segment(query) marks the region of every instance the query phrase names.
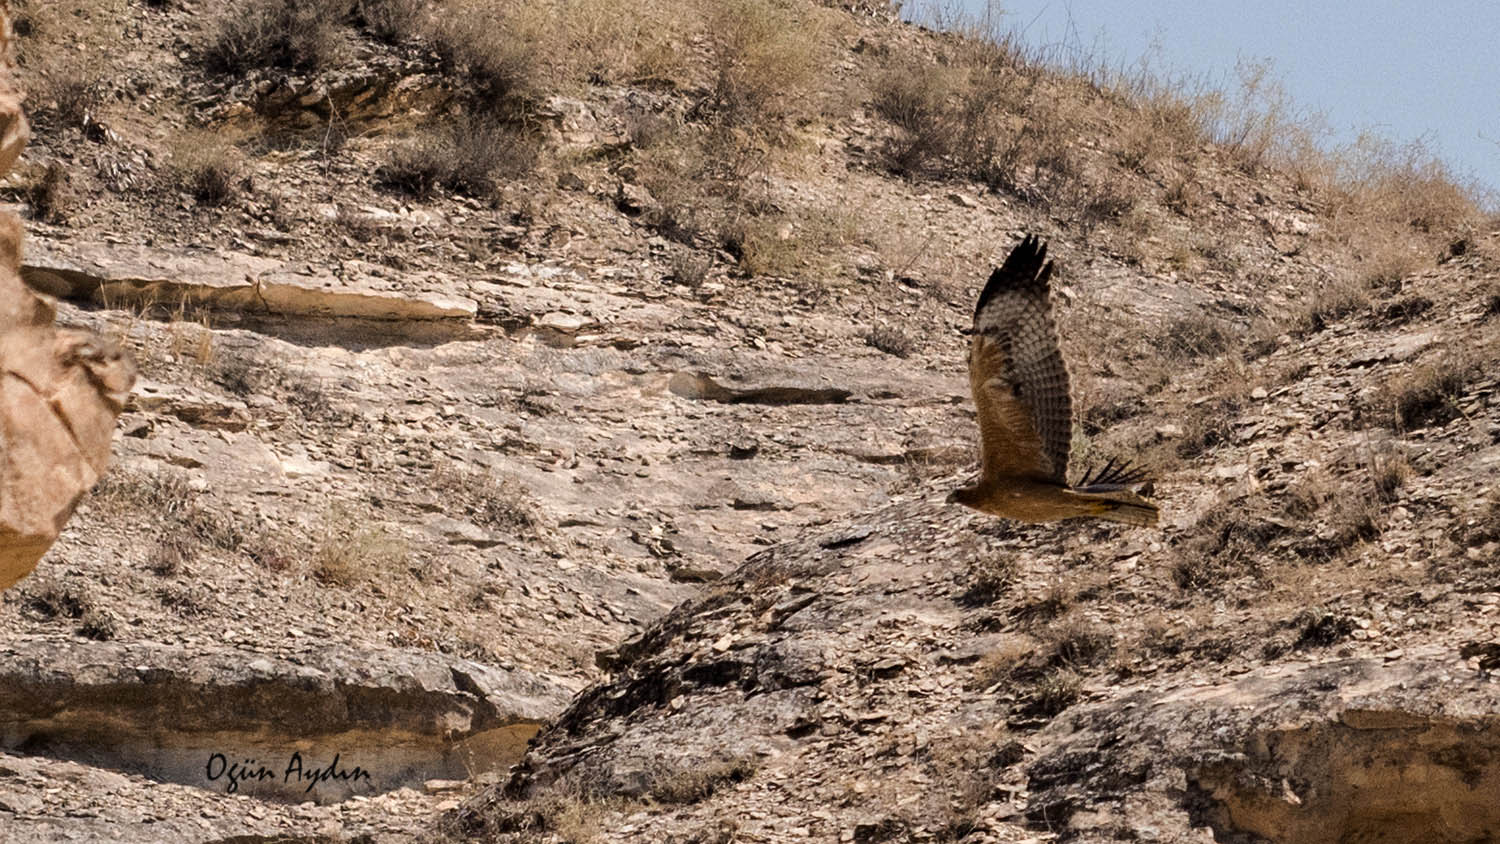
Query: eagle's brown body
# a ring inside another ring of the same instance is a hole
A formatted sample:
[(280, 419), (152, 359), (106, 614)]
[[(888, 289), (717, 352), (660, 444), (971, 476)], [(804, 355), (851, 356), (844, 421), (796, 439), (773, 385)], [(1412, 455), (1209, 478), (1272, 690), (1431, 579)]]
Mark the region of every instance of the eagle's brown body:
[(1151, 526), (1157, 522), (1157, 506), (1130, 490), (1099, 493), (1082, 493), (1051, 483), (1003, 477), (953, 491), (952, 500), (976, 510), (1000, 517), (1031, 523), (1055, 521), (1068, 518), (1093, 517), (1140, 526)]
[(981, 437), (981, 475), (975, 485), (955, 490), (949, 500), (989, 514), (1027, 522), (1043, 522), (1090, 516), (1140, 526), (1155, 525), (1158, 507), (1140, 494), (1144, 475), (1113, 462), (1075, 487), (1067, 485), (1066, 474), (1072, 434), (1072, 416), (1068, 377), (1051, 314), (1049, 288), (1052, 264), (1046, 261), (1046, 247), (1029, 235), (990, 276), (976, 307), (969, 366)]

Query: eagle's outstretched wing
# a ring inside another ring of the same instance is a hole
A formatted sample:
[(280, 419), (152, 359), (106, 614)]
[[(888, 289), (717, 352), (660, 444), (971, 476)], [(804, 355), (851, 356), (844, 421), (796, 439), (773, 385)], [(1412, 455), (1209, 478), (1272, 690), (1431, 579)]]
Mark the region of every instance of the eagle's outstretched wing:
[(1030, 234), (1010, 254), (1002, 266), (993, 272), (979, 298), (975, 313), (970, 359), (970, 376), (981, 432), (981, 476), (985, 479), (1000, 477), (1027, 477), (1065, 485), (1072, 428), (1069, 382), (1051, 312), (1048, 287), (1053, 264), (1046, 261), (1046, 248), (1036, 236)]

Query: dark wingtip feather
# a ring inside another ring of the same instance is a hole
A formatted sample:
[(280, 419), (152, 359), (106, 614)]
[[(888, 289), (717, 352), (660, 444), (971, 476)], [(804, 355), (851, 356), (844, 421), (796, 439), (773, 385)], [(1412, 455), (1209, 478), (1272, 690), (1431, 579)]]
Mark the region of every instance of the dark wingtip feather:
[(1053, 266), (1046, 260), (1047, 246), (1036, 234), (1028, 234), (1009, 254), (1002, 266), (994, 269), (978, 300), (975, 311), (976, 318), (990, 299), (1001, 291), (1033, 288), (1046, 289)]
[(1099, 487), (1122, 488), (1149, 482), (1147, 472), (1143, 467), (1133, 466), (1130, 463), (1111, 458), (1105, 465), (1092, 472), (1087, 472), (1076, 488), (1082, 491), (1092, 491)]

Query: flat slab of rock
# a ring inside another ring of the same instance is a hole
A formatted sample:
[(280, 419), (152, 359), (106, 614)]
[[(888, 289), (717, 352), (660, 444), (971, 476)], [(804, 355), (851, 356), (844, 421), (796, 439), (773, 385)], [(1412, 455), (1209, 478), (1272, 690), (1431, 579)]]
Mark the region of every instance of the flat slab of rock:
[(414, 291), (385, 289), (390, 284), (374, 278), (339, 279), (326, 275), (302, 275), (291, 271), (280, 261), (230, 252), (181, 253), (134, 245), (78, 242), (54, 243), (40, 239), (29, 242), (22, 276), (33, 288), (57, 297), (111, 304), (127, 303), (201, 307), (287, 316), (327, 316), (377, 320), (471, 320), (479, 308), (474, 300), (438, 291)]
[(809, 388), (790, 386), (775, 386), (751, 388), (735, 388), (722, 385), (706, 374), (690, 372), (679, 372), (672, 375), (667, 388), (673, 393), (684, 398), (713, 401), (729, 404), (757, 404), (780, 405), (805, 404), (833, 404), (845, 402), (852, 394), (849, 390), (834, 388)]
[(516, 762), (536, 729), (565, 706), (569, 691), (522, 670), (504, 670), (438, 654), (381, 649), (319, 648), (294, 657), (280, 658), (232, 650), (201, 651), (151, 643), (102, 643), (65, 639), (37, 639), (0, 646), (0, 748), (137, 772), (157, 780), (273, 799), (328, 802), (359, 794), (375, 794), (437, 778), (461, 778)]

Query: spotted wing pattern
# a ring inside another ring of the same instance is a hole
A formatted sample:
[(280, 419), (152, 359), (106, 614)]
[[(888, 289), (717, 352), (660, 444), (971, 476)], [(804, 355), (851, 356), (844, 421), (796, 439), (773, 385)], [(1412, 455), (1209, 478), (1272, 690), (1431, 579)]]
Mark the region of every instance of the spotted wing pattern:
[(981, 430), (981, 477), (1026, 477), (1065, 485), (1072, 430), (1071, 401), (1067, 371), (1061, 353), (1049, 299), (1049, 282), (1053, 266), (1046, 258), (1046, 247), (1033, 234), (1012, 250), (1003, 265), (993, 272), (981, 294), (975, 311), (969, 373)]

